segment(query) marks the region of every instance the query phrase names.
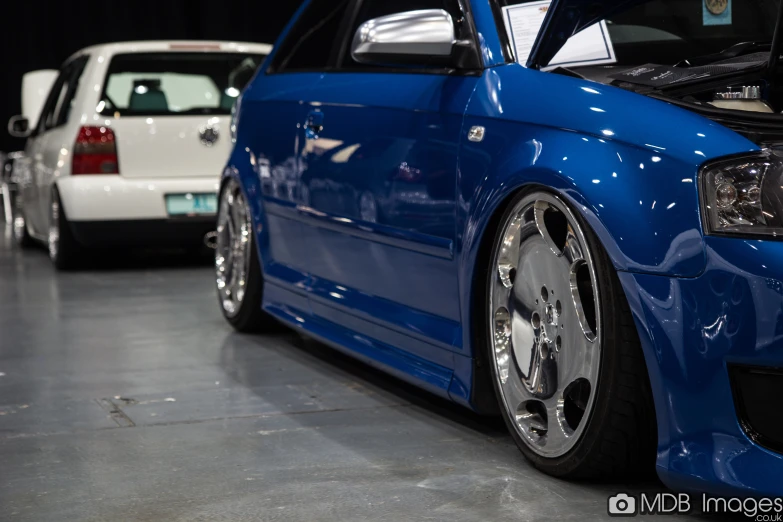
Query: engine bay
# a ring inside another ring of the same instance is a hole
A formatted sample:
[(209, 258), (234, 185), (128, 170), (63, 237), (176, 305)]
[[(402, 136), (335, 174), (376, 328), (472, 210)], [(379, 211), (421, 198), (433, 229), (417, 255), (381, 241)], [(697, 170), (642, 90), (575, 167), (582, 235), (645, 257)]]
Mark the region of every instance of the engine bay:
[(758, 144), (783, 140), (783, 82), (776, 82), (775, 70), (769, 66), (769, 52), (752, 52), (744, 54), (732, 48), (722, 53), (730, 57), (705, 57), (695, 63), (687, 60), (672, 66), (650, 63), (634, 67), (622, 66), (591, 66), (574, 69), (556, 68), (553, 73), (574, 76), (617, 87), (666, 101), (701, 114), (739, 132)]

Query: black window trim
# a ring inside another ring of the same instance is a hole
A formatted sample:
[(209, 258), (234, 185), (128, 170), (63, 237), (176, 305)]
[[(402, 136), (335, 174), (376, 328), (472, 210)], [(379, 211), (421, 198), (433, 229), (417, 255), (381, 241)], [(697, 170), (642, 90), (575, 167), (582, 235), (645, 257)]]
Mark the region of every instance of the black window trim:
[(363, 4), (363, 0), (352, 0), (352, 3), (347, 10), (339, 31), (337, 40), (341, 43), (333, 48), (332, 62), (334, 65), (334, 72), (342, 70), (342, 66), (346, 56), (350, 51), (350, 44), (353, 38), (349, 33), (361, 11)]
[(60, 113), (56, 115), (56, 120), (53, 128), (57, 128), (66, 124), (72, 108), (71, 106), (76, 97), (81, 80), (89, 60), (89, 55), (81, 55), (80, 57), (72, 61), (70, 65), (73, 68), (68, 79), (69, 84), (63, 104), (60, 108)]
[(469, 31), (469, 36), (465, 52), (474, 53), (473, 59), (477, 67), (465, 68), (444, 67), (438, 68), (423, 68), (419, 69), (390, 66), (371, 66), (356, 68), (343, 68), (342, 64), (350, 52), (349, 46), (354, 36), (349, 32), (360, 12), (363, 2), (368, 0), (349, 0), (350, 4), (346, 9), (337, 38), (333, 41), (329, 63), (325, 68), (299, 69), (290, 71), (273, 69), (271, 65), (264, 71), (265, 75), (301, 74), (324, 73), (371, 73), (404, 74), (453, 75), (475, 76), (480, 74), (486, 68), (481, 57), (477, 31), (472, 14), (469, 0), (456, 0), (465, 16)]
[(297, 28), (298, 21), (304, 16), (314, 0), (309, 0), (292, 23), (291, 27), (279, 44), (275, 45), (274, 55), (263, 73), (266, 75), (312, 73), (335, 72), (335, 67), (336, 49), (338, 49), (338, 42), (342, 41), (341, 35), (345, 30), (345, 25), (353, 10), (356, 9), (357, 0), (347, 0), (348, 6), (347, 6), (341, 22), (337, 37), (333, 40), (328, 63), (326, 67), (321, 67), (291, 70), (278, 70), (286, 65), (290, 55), (282, 58), (281, 62), (277, 63), (278, 59), (277, 55), (279, 51), (285, 48), (285, 45), (291, 36), (292, 31)]
[(514, 52), (505, 24), (502, 8), (498, 0), (489, 0), (495, 21), (496, 27), (501, 45), (504, 60), (506, 64), (515, 63)]

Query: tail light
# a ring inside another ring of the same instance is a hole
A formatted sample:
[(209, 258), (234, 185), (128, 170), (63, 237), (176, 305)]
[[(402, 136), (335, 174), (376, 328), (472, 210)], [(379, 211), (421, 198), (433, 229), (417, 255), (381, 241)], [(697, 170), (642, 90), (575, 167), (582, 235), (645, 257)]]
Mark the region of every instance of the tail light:
[(80, 130), (74, 148), (72, 160), (72, 175), (107, 174), (119, 174), (119, 170), (115, 135), (113, 131), (107, 127), (91, 126), (83, 126)]

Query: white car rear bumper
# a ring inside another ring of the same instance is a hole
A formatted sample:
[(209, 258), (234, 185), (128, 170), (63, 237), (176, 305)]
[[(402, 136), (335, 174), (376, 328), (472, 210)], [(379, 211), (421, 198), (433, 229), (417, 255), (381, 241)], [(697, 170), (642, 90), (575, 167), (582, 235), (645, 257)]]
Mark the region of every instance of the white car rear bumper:
[(91, 221), (164, 220), (169, 218), (165, 200), (166, 194), (182, 194), (191, 193), (216, 194), (219, 188), (219, 179), (217, 175), (213, 178), (129, 179), (116, 175), (86, 175), (65, 177), (58, 180), (57, 186), (66, 214), (70, 222)]

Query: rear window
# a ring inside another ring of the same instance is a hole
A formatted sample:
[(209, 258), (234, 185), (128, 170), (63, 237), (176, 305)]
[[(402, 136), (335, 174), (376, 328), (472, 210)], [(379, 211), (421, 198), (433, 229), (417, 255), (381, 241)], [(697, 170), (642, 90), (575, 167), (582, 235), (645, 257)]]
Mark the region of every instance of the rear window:
[(104, 115), (129, 116), (203, 115), (229, 115), (239, 95), (266, 56), (258, 54), (221, 53), (145, 53), (119, 54), (113, 57), (108, 70), (101, 100), (98, 106), (98, 112)]

